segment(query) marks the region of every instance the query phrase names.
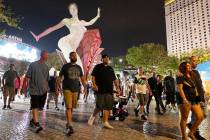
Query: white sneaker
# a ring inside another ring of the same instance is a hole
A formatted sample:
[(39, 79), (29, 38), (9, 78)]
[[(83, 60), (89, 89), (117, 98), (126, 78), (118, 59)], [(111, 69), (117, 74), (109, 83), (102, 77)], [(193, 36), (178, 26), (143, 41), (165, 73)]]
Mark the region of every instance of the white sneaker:
[(103, 125), (104, 127), (109, 129), (113, 129), (115, 127), (111, 126), (108, 122), (107, 122), (103, 123)]
[(95, 120), (95, 118), (92, 114), (88, 120), (88, 125), (92, 126)]
[(177, 112), (176, 108), (172, 108), (171, 112), (173, 113), (177, 113)]

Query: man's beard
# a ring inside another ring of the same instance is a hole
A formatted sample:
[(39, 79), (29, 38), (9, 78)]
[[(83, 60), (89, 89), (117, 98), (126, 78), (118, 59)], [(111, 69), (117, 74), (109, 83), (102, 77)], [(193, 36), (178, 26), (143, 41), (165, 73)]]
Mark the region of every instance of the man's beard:
[(71, 63), (76, 63), (77, 61), (77, 59), (71, 59)]
[(197, 65), (195, 65), (191, 67), (193, 68), (191, 69), (196, 69)]
[(110, 63), (106, 62), (103, 62), (104, 65), (108, 65)]

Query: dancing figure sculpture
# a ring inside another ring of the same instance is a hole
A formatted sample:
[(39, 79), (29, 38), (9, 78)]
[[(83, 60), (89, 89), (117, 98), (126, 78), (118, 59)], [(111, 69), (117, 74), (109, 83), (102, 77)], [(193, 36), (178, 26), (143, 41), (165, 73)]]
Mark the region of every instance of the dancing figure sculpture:
[[(30, 32), (37, 42), (43, 37), (49, 34), (54, 31), (59, 29), (65, 26), (69, 29), (70, 32), (71, 33), (61, 38), (58, 42), (58, 46), (62, 52), (67, 63), (68, 61), (69, 63), (69, 53), (73, 51), (77, 52), (76, 51), (76, 50), (79, 46), (80, 43), (83, 38), (85, 32), (87, 31), (86, 26), (89, 26), (95, 23), (100, 16), (100, 8), (98, 8), (97, 15), (97, 16), (88, 22), (83, 20), (80, 20), (78, 16), (78, 8), (76, 4), (75, 3), (71, 3), (68, 8), (70, 13), (72, 17), (70, 18), (64, 18), (61, 22), (54, 26), (50, 27), (38, 35), (34, 34), (31, 30)], [(80, 58), (78, 55), (77, 60), (77, 64), (81, 66), (83, 69), (83, 66)]]

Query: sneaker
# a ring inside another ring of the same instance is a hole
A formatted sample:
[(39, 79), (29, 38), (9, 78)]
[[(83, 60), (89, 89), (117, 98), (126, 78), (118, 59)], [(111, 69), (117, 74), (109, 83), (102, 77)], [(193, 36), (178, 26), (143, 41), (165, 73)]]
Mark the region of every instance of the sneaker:
[(177, 113), (175, 109), (171, 109), (172, 114), (173, 113)]
[(6, 105), (4, 105), (2, 109), (5, 110), (6, 109)]
[(39, 123), (38, 122), (36, 123), (35, 124), (33, 120), (31, 120), (29, 125), (29, 129), (35, 133), (39, 133), (42, 129), (43, 131), (43, 129)]
[(166, 111), (166, 109), (161, 110), (163, 111), (164, 114)]
[(168, 110), (171, 111), (172, 109), (171, 105), (167, 105)]
[(10, 105), (7, 106), (8, 109), (12, 109)]
[(147, 117), (145, 115), (141, 115), (141, 119), (143, 120), (147, 120)]
[(108, 122), (107, 122), (103, 123), (103, 125), (104, 127), (109, 129), (113, 129), (115, 127), (111, 126)]
[(43, 111), (43, 108), (41, 107), (40, 106), (39, 111)]
[(92, 114), (88, 120), (88, 125), (92, 126), (95, 120), (95, 118)]
[(57, 107), (55, 107), (55, 110), (57, 111), (61, 110)]
[(196, 139), (201, 140), (207, 140), (199, 134), (199, 131), (196, 131), (194, 135)]
[(135, 108), (134, 110), (136, 118), (137, 117), (139, 116), (138, 112), (140, 112)]
[(66, 125), (66, 127), (64, 131), (64, 133), (68, 136), (72, 136), (70, 135), (74, 133), (73, 127), (72, 129), (72, 126)]
[(72, 135), (74, 132), (73, 127), (71, 126), (69, 126), (70, 132)]

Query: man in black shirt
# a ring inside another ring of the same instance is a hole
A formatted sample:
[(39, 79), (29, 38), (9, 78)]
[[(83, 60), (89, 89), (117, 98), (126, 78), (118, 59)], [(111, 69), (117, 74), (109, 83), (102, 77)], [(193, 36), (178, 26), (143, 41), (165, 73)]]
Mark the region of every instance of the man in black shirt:
[[(77, 104), (78, 92), (79, 94), (80, 88), (80, 79), (84, 87), (85, 90), (86, 88), (86, 80), (84, 74), (83, 76), (82, 68), (78, 65), (76, 64), (77, 60), (77, 56), (76, 52), (71, 52), (70, 55), (70, 63), (64, 64), (60, 72), (60, 74), (56, 84), (56, 91), (59, 91), (61, 80), (61, 79), (63, 80), (62, 84), (63, 90), (64, 100), (66, 107), (66, 118), (67, 122), (65, 130), (65, 133), (69, 136), (74, 133), (72, 126), (72, 116), (73, 108), (76, 108)], [(86, 90), (83, 91), (86, 93)]]
[(92, 125), (98, 112), (102, 110), (103, 112), (103, 123), (104, 127), (111, 129), (113, 129), (113, 128), (108, 122), (109, 114), (113, 107), (113, 81), (115, 84), (116, 88), (119, 94), (120, 90), (119, 83), (117, 79), (116, 78), (114, 71), (112, 67), (108, 65), (109, 63), (109, 59), (108, 55), (102, 55), (102, 63), (95, 66), (92, 73), (93, 90), (95, 91), (96, 99), (96, 107), (93, 113), (90, 117), (87, 124)]
[(169, 71), (169, 75), (164, 78), (164, 91), (166, 95), (166, 99), (165, 108), (168, 107), (166, 106), (171, 104), (172, 108), (171, 109), (175, 111), (176, 110), (175, 103), (175, 91), (176, 93), (175, 88), (175, 79), (173, 78), (173, 74), (171, 70)]
[[(195, 83), (200, 99), (201, 103), (200, 101), (201, 108), (203, 109), (203, 113), (206, 106), (205, 105), (205, 93), (201, 78), (199, 72), (196, 70), (198, 58), (195, 56), (191, 56), (190, 59), (190, 63), (193, 70), (194, 76), (195, 74), (195, 79), (196, 79)], [(197, 139), (201, 140), (205, 140), (205, 138), (203, 138), (200, 134), (198, 129), (195, 134), (194, 134)], [(192, 114), (191, 121), (188, 125), (188, 127), (191, 127), (194, 122), (195, 122), (195, 118), (194, 114)], [(205, 114), (204, 115), (205, 117)]]
[[(156, 105), (156, 110), (159, 115), (163, 115), (163, 114), (160, 110), (161, 97), (160, 99), (158, 95), (157, 85), (157, 81), (156, 74), (157, 73), (153, 72), (153, 76), (148, 79), (148, 83), (150, 87), (152, 92), (149, 97), (146, 108), (148, 115), (149, 113), (149, 107), (153, 96), (155, 97)], [(165, 111), (165, 110), (164, 106), (161, 106), (163, 110), (164, 113)]]

